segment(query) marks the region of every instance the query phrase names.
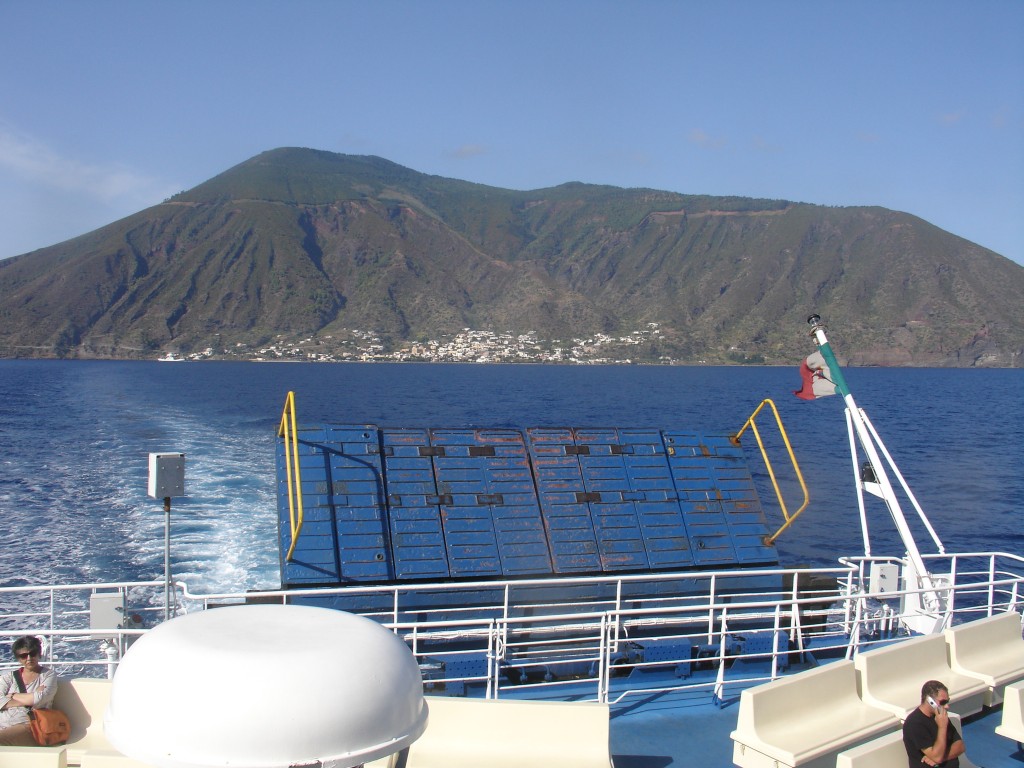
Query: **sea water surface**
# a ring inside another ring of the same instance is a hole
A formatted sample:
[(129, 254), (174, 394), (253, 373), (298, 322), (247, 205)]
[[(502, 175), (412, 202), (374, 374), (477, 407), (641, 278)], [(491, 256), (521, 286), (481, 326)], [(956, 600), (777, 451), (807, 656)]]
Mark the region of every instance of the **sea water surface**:
[[(763, 398), (777, 403), (812, 494), (809, 509), (779, 541), (780, 556), (786, 564), (833, 564), (837, 556), (863, 552), (842, 399), (835, 396), (807, 403), (792, 396), (800, 377), (794, 368), (412, 364), (187, 363), (0, 360), (0, 585), (163, 578), (163, 502), (147, 496), (148, 453), (170, 451), (186, 453), (186, 497), (172, 501), (172, 572), (194, 590), (208, 592), (277, 587), (279, 555), (276, 534), (275, 433), (287, 391), (295, 391), (299, 425), (335, 423), (446, 427), (627, 426), (736, 431)], [(856, 369), (846, 370), (846, 380), (908, 480), (947, 550), (1024, 552), (1024, 370)], [(902, 554), (883, 509), (871, 508), (874, 553)], [(765, 473), (756, 473), (764, 505), (773, 520), (780, 522)], [(784, 482), (791, 510), (800, 503), (794, 483)], [(935, 551), (922, 537), (922, 550)]]

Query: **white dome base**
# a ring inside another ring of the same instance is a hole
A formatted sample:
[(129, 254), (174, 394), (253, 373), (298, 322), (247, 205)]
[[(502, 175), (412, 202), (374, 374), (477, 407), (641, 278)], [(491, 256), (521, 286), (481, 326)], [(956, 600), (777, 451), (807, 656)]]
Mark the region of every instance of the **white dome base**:
[(114, 677), (105, 724), (106, 736), (119, 751), (160, 768), (283, 768), (307, 764), (343, 768), (374, 760), (405, 748), (424, 732), (428, 716), (419, 669), (411, 652), (399, 638), (371, 620), (330, 609), (284, 605), (243, 605), (207, 610), (173, 619), (145, 634), (128, 650)]

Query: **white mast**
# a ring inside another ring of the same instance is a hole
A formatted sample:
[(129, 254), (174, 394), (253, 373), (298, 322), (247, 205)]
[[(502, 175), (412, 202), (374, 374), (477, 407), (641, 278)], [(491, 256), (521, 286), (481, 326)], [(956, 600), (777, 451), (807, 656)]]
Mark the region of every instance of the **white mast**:
[[(863, 496), (864, 490), (884, 500), (906, 550), (906, 555), (913, 572), (905, 574), (908, 587), (925, 590), (915, 618), (910, 618), (908, 624), (912, 630), (927, 634), (942, 629), (945, 618), (941, 613), (943, 602), (932, 577), (926, 567), (880, 454), (884, 455), (888, 465), (899, 481), (940, 551), (944, 551), (942, 545), (894, 462), (863, 410), (858, 407), (850, 391), (825, 334), (825, 328), (818, 315), (812, 315), (808, 320), (820, 352), (829, 370), (830, 379), (845, 400), (847, 421), (858, 492), (862, 529), (865, 545), (865, 554), (871, 554)], [(856, 450), (858, 442), (868, 461), (860, 472), (857, 471), (858, 461)]]

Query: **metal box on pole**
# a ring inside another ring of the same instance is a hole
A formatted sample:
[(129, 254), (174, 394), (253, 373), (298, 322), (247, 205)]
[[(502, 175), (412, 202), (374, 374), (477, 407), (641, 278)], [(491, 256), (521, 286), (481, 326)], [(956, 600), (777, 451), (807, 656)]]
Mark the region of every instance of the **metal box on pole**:
[(121, 627), (126, 611), (124, 592), (119, 591), (94, 591), (90, 596), (90, 629), (100, 633), (91, 635), (93, 640), (110, 640), (117, 636), (117, 628)]
[(149, 453), (149, 472), (148, 495), (160, 499), (184, 496), (184, 477), (185, 453)]
[(185, 453), (149, 453), (148, 495), (154, 498), (163, 499), (165, 518), (165, 620), (170, 618), (171, 612), (170, 520), (171, 498), (184, 496), (184, 475)]

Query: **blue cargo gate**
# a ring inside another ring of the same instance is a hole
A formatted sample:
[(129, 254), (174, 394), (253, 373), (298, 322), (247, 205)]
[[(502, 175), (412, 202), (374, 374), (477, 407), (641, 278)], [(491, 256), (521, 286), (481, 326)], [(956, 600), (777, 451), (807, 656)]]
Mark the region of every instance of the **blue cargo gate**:
[(289, 588), (351, 584), (375, 584), (659, 572), (777, 565), (776, 547), (764, 543), (770, 532), (743, 451), (727, 434), (638, 428), (402, 429), (363, 425), (340, 425), (298, 430), (298, 447), (304, 519), (289, 560), (284, 555), (292, 545), (284, 441), (278, 440), (277, 455), (282, 587)]

